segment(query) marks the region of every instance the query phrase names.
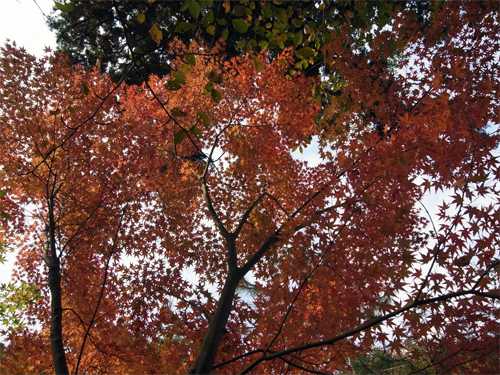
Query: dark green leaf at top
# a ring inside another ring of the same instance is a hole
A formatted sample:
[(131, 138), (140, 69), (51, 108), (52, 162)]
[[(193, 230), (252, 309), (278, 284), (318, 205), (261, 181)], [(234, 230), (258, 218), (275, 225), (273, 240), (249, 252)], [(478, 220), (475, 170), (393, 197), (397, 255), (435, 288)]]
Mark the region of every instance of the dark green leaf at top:
[(232, 22), (234, 27), (238, 33), (246, 33), (248, 30), (248, 26), (244, 20), (242, 19), (234, 19)]

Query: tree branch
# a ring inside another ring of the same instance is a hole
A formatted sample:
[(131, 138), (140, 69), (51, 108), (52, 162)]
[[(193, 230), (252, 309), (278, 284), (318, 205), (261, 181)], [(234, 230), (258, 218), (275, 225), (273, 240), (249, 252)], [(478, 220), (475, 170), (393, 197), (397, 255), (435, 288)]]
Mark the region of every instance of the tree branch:
[(177, 295), (176, 295), (162, 287), (157, 285), (153, 283), (148, 282), (147, 280), (143, 280), (144, 284), (148, 284), (160, 290), (166, 294), (170, 296), (178, 299), (186, 303), (203, 314), (207, 321), (210, 321), (211, 318), (209, 312), (204, 308), (195, 303)]
[(323, 340), (301, 345), (263, 356), (259, 358), (247, 366), (240, 374), (245, 374), (255, 368), (259, 363), (281, 357), (282, 356), (309, 349), (323, 346), (330, 345), (341, 340), (355, 335), (372, 327), (384, 322), (409, 310), (420, 306), (448, 300), (454, 298), (469, 295), (475, 295), (490, 298), (499, 299), (499, 296), (486, 294), (472, 290), (466, 290), (468, 291), (463, 291), (446, 294), (441, 296), (425, 300), (414, 300), (412, 303), (390, 313), (370, 320), (359, 326), (346, 332), (329, 339)]

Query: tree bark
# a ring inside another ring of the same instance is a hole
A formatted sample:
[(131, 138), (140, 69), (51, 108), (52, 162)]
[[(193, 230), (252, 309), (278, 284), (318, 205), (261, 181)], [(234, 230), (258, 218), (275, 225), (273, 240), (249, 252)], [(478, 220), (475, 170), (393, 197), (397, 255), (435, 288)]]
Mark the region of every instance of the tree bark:
[(51, 295), (51, 324), (50, 329), (51, 345), (55, 370), (57, 375), (65, 375), (69, 374), (66, 359), (63, 341), (62, 328), (62, 313), (60, 261), (57, 255), (55, 241), (55, 223), (53, 209), (53, 200), (49, 199), (49, 219), (48, 238), (50, 247), (49, 266), (49, 287)]
[(231, 312), (236, 289), (243, 275), (240, 269), (236, 268), (227, 276), (216, 311), (210, 320), (208, 329), (206, 333), (200, 349), (189, 371), (189, 374), (209, 374), (213, 367), (220, 343), (226, 331), (226, 325)]

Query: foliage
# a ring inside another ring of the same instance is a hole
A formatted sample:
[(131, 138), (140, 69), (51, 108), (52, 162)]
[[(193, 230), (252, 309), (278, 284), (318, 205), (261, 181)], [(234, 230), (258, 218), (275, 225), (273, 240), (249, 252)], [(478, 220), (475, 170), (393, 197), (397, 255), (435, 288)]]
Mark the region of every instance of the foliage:
[[(9, 192), (9, 215), (3, 234), (19, 253), (16, 279), (37, 287), (44, 299), (23, 309), (28, 328), (9, 333), (2, 365), (15, 373), (55, 372), (146, 373), (262, 373), (347, 371), (351, 360), (383, 343), (397, 359), (407, 354), (418, 364), (420, 352), (405, 345), (408, 339), (424, 352), (434, 370), (445, 373), (465, 366), (469, 373), (495, 373), (498, 360), (498, 296), (500, 184), (498, 92), (498, 56), (500, 31), (493, 4), (477, 2), (433, 3), (424, 29), (418, 11), (396, 12), (391, 28), (374, 32), (369, 46), (360, 45), (345, 23), (331, 33), (321, 52), (334, 77), (335, 91), (320, 105), (322, 78), (293, 70), (298, 51), (288, 47), (275, 56), (272, 51), (227, 57), (223, 44), (169, 40), (170, 75), (152, 75), (140, 85), (117, 84), (99, 71), (73, 65), (60, 54), (38, 60), (12, 45), (4, 46), (0, 63), (0, 135), (1, 189)], [(315, 165), (298, 160), (292, 152), (305, 146), (317, 138), (322, 159)], [(431, 216), (421, 199), (429, 192), (438, 192), (443, 198)], [(199, 9), (190, 1), (186, 10), (192, 18)]]
[(425, 27), (424, 16), (428, 11), (428, 2), (414, 1), (360, 1), (356, 2), (344, 1), (204, 1), (189, 0), (182, 1), (71, 1), (73, 8), (63, 10), (56, 4), (53, 15), (49, 18), (49, 25), (57, 34), (59, 49), (69, 55), (74, 62), (92, 66), (98, 65), (117, 82), (134, 64), (142, 69), (131, 72), (127, 77), (129, 83), (142, 83), (150, 73), (162, 76), (170, 72), (170, 64), (177, 56), (169, 49), (169, 44), (175, 37), (186, 43), (198, 38), (212, 45), (221, 40), (228, 44), (223, 53), (229, 57), (252, 51), (258, 53), (267, 49), (275, 57), (287, 47), (295, 47), (295, 69), (304, 69), (310, 74), (318, 75), (321, 67), (328, 69), (323, 63), (322, 47), (331, 40), (331, 32), (344, 25), (348, 26), (349, 32), (361, 43), (370, 43), (373, 26), (380, 29), (391, 23), (395, 12), (411, 10), (421, 16), (421, 27)]
[[(0, 324), (11, 329), (26, 327), (19, 317), (21, 311), (30, 305), (41, 299), (37, 289), (36, 288), (25, 283), (21, 283), (20, 285), (16, 285), (13, 283), (0, 284)], [(0, 264), (5, 262), (5, 255), (7, 251), (7, 247), (4, 243), (0, 243)]]
[(352, 369), (357, 374), (382, 374), (393, 375), (416, 374), (435, 374), (432, 368), (430, 370), (431, 358), (423, 354), (418, 362), (413, 361), (409, 358), (404, 357), (400, 358), (395, 357), (388, 351), (380, 349), (376, 349), (372, 352), (362, 356), (351, 362)]
[[(24, 327), (24, 324), (19, 317), (19, 313), (28, 306), (34, 303), (41, 298), (36, 288), (25, 283), (17, 285), (13, 283), (4, 283), (0, 285), (0, 324), (10, 329), (14, 329), (20, 327)], [(0, 241), (0, 264), (6, 263), (6, 255), (8, 251), (7, 246), (4, 242)], [(4, 208), (3, 207), (2, 201), (6, 200), (6, 192), (1, 190), (0, 191), (0, 209)], [(7, 212), (0, 211), (0, 215), (3, 219), (10, 220), (11, 218)]]
[(25, 309), (29, 305), (34, 303), (41, 298), (38, 294), (38, 290), (24, 283), (18, 286), (12, 283), (0, 284), (0, 297), (2, 301), (0, 304), (0, 314), (1, 324), (12, 329), (19, 327), (24, 329), (26, 326), (19, 317), (19, 312)]

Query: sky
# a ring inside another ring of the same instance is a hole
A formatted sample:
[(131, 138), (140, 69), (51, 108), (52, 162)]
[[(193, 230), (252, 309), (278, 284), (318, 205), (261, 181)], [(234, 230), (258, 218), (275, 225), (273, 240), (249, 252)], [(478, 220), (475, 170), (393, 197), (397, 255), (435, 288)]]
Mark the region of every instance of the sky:
[[(55, 36), (45, 24), (45, 15), (49, 15), (55, 0), (1, 0), (0, 31), (0, 45), (4, 46), (8, 38), (12, 42), (16, 42), (18, 47), (24, 47), (28, 52), (37, 56), (42, 56), (44, 52), (45, 47), (49, 47), (54, 50), (56, 46), (56, 40)], [(12, 266), (13, 268), (14, 254), (9, 253), (5, 264), (0, 264), (0, 283), (6, 283), (10, 281)]]
[(45, 47), (50, 47), (55, 50), (56, 43), (56, 39), (54, 35), (45, 24), (45, 15), (49, 15), (55, 0), (1, 0), (0, 33), (0, 39), (2, 47), (8, 39), (15, 41), (18, 46), (23, 47), (30, 53), (38, 56), (42, 55)]

